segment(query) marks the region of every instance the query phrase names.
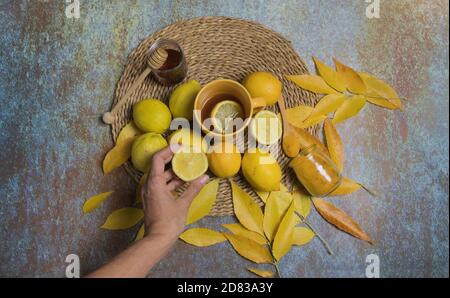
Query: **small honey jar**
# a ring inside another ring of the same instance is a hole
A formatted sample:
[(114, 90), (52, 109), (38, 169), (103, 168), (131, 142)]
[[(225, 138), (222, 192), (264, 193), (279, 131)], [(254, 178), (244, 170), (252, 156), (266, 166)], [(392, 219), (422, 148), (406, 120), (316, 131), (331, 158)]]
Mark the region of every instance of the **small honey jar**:
[(149, 56), (150, 58), (148, 64), (154, 76), (161, 84), (168, 85), (173, 85), (182, 81), (187, 76), (187, 63), (182, 48), (176, 41), (165, 39), (158, 39), (152, 45), (149, 50)]

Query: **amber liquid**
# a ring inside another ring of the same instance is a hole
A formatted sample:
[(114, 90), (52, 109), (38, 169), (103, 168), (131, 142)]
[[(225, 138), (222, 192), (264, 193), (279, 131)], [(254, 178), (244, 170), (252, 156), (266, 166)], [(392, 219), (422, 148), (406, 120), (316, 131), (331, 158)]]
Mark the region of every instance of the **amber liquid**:
[[(211, 113), (214, 108), (218, 103), (222, 101), (229, 100), (233, 101), (239, 104), (244, 112), (246, 112), (244, 108), (241, 104), (238, 98), (235, 97), (231, 95), (225, 94), (218, 94), (204, 101), (203, 105), (201, 108), (201, 122), (205, 125), (204, 121), (209, 118), (211, 117)], [(234, 131), (240, 128), (238, 127), (234, 127), (233, 129)]]
[(185, 77), (187, 73), (187, 66), (183, 58), (183, 54), (176, 50), (170, 49), (166, 49), (168, 55), (166, 60), (162, 66), (157, 70), (153, 70), (153, 71), (157, 78), (160, 83), (167, 85), (171, 85), (176, 84), (182, 81)]

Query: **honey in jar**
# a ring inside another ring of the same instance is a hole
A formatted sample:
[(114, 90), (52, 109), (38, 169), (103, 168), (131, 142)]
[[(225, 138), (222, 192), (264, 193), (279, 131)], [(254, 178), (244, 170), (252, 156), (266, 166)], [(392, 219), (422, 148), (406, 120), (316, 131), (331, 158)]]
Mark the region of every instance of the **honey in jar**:
[(316, 145), (312, 145), (302, 150), (297, 157), (296, 157), (288, 164), (294, 171), (298, 180), (313, 197), (324, 197), (332, 192), (341, 184), (342, 178), (338, 169), (334, 162)]

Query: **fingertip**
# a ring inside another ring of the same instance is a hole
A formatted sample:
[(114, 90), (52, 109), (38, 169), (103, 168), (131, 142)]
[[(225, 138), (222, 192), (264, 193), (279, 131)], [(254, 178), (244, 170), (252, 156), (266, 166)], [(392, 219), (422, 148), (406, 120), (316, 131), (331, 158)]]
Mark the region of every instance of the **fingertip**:
[(170, 150), (174, 153), (178, 152), (182, 147), (182, 145), (177, 143), (174, 143), (170, 145)]
[(199, 181), (201, 184), (205, 184), (209, 181), (209, 177), (206, 173), (205, 175), (201, 176), (199, 180)]

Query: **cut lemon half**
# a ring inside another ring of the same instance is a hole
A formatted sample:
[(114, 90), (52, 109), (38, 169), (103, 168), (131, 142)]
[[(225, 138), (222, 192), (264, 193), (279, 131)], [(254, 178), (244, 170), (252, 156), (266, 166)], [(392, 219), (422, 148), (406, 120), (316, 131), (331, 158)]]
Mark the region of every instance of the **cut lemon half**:
[(252, 120), (249, 128), (251, 135), (260, 143), (266, 145), (270, 145), (276, 143), (281, 138), (282, 134), (282, 123), (280, 119), (276, 114), (268, 110), (264, 110), (257, 113)]
[(216, 130), (223, 133), (227, 132), (231, 132), (233, 129), (233, 119), (239, 118), (244, 119), (244, 112), (240, 104), (234, 101), (230, 100), (224, 100), (215, 105), (211, 113), (211, 120)]
[(172, 159), (172, 169), (176, 176), (182, 180), (186, 182), (193, 181), (201, 176), (207, 171), (208, 167), (208, 162), (206, 154), (193, 150), (189, 150), (183, 148), (179, 152), (175, 153)]

